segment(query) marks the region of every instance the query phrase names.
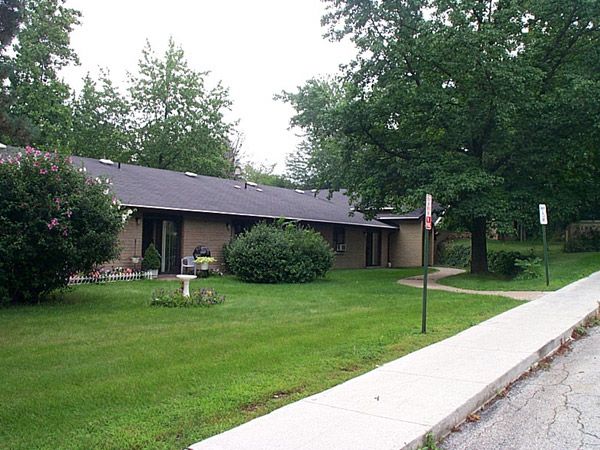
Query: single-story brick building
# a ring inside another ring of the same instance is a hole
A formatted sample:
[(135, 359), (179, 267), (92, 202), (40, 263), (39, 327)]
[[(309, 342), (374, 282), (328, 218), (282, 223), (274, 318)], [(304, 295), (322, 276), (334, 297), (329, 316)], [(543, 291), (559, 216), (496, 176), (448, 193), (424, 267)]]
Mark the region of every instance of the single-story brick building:
[(132, 267), (134, 257), (142, 256), (149, 244), (153, 241), (162, 257), (161, 273), (179, 273), (181, 258), (191, 254), (199, 244), (208, 247), (219, 264), (223, 262), (222, 247), (239, 233), (259, 221), (283, 218), (296, 221), (321, 233), (335, 251), (335, 268), (394, 267), (418, 266), (422, 264), (423, 250), (423, 210), (418, 210), (405, 215), (382, 214), (375, 220), (368, 220), (359, 212), (352, 211), (346, 196), (338, 192), (328, 199), (327, 192), (305, 191), (258, 185), (254, 183), (151, 168), (88, 158), (74, 158), (75, 164), (84, 166), (89, 176), (110, 178), (115, 193), (124, 205), (134, 210), (120, 237), (121, 257), (110, 265)]

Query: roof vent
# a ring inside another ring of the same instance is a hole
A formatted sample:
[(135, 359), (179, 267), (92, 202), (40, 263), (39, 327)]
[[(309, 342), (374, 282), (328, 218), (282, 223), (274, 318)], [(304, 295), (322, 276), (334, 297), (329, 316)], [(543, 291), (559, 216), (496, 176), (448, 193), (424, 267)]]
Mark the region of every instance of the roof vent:
[(259, 192), (263, 192), (263, 189), (259, 188), (256, 188), (256, 191)]
[(241, 189), (241, 186), (237, 185), (232, 186), (236, 189)]
[(190, 177), (194, 178), (198, 176), (196, 173), (192, 172), (185, 172), (184, 174), (189, 177)]
[(299, 189), (295, 189), (295, 192), (300, 194), (304, 194), (305, 193), (304, 191)]
[(114, 162), (112, 160), (108, 159), (99, 159), (99, 162), (106, 165), (114, 165)]
[(245, 183), (249, 186), (255, 187), (258, 186), (257, 183), (249, 181), (248, 181)]

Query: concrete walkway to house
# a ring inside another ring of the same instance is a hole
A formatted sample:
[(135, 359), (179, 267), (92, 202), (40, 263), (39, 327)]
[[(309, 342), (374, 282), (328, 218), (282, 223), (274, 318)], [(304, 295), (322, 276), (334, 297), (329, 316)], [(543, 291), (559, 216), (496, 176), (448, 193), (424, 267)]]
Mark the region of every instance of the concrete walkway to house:
[(376, 449), (383, 450), (415, 449), (421, 446), (430, 432), (439, 439), (541, 359), (556, 349), (570, 337), (573, 329), (598, 314), (600, 295), (600, 271), (561, 289), (521, 305), (447, 339), (424, 348), (330, 389), (283, 407), (231, 430), (190, 446), (195, 450), (285, 449), (290, 450)]
[[(538, 291), (484, 291), (460, 288), (439, 284), (438, 281), (443, 278), (463, 273), (466, 271), (462, 269), (440, 267), (431, 267), (438, 271), (428, 274), (428, 289), (440, 290), (444, 291), (471, 294), (488, 295), (500, 296), (527, 301), (534, 300), (543, 296), (548, 292)], [(422, 288), (423, 280), (423, 275), (415, 276), (398, 280), (400, 284), (417, 288)]]

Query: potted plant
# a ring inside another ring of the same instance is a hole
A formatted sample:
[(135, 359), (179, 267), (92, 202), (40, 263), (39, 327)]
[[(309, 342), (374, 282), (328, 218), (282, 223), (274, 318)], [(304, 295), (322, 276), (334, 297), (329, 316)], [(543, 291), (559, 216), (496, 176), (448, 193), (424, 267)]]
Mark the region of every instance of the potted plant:
[(153, 243), (151, 243), (146, 249), (144, 257), (142, 261), (142, 270), (152, 272), (152, 278), (157, 278), (158, 274), (158, 270), (161, 264), (161, 257)]
[(216, 260), (214, 257), (206, 256), (200, 256), (195, 259), (195, 263), (200, 265), (200, 269), (204, 271), (208, 271), (209, 267), (209, 264), (212, 263), (216, 262)]

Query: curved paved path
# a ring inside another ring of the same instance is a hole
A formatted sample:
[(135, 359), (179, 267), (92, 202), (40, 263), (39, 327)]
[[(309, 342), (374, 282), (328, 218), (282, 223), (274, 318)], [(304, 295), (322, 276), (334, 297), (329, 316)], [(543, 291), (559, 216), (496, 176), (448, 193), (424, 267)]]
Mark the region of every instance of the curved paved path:
[[(465, 272), (461, 269), (440, 267), (431, 267), (437, 271), (428, 275), (428, 289), (440, 290), (444, 291), (471, 294), (484, 295), (491, 295), (507, 297), (519, 300), (526, 301), (534, 300), (550, 292), (536, 291), (483, 291), (479, 290), (465, 289), (439, 284), (437, 280)], [(397, 280), (399, 284), (417, 288), (422, 288), (423, 280), (423, 275)]]

